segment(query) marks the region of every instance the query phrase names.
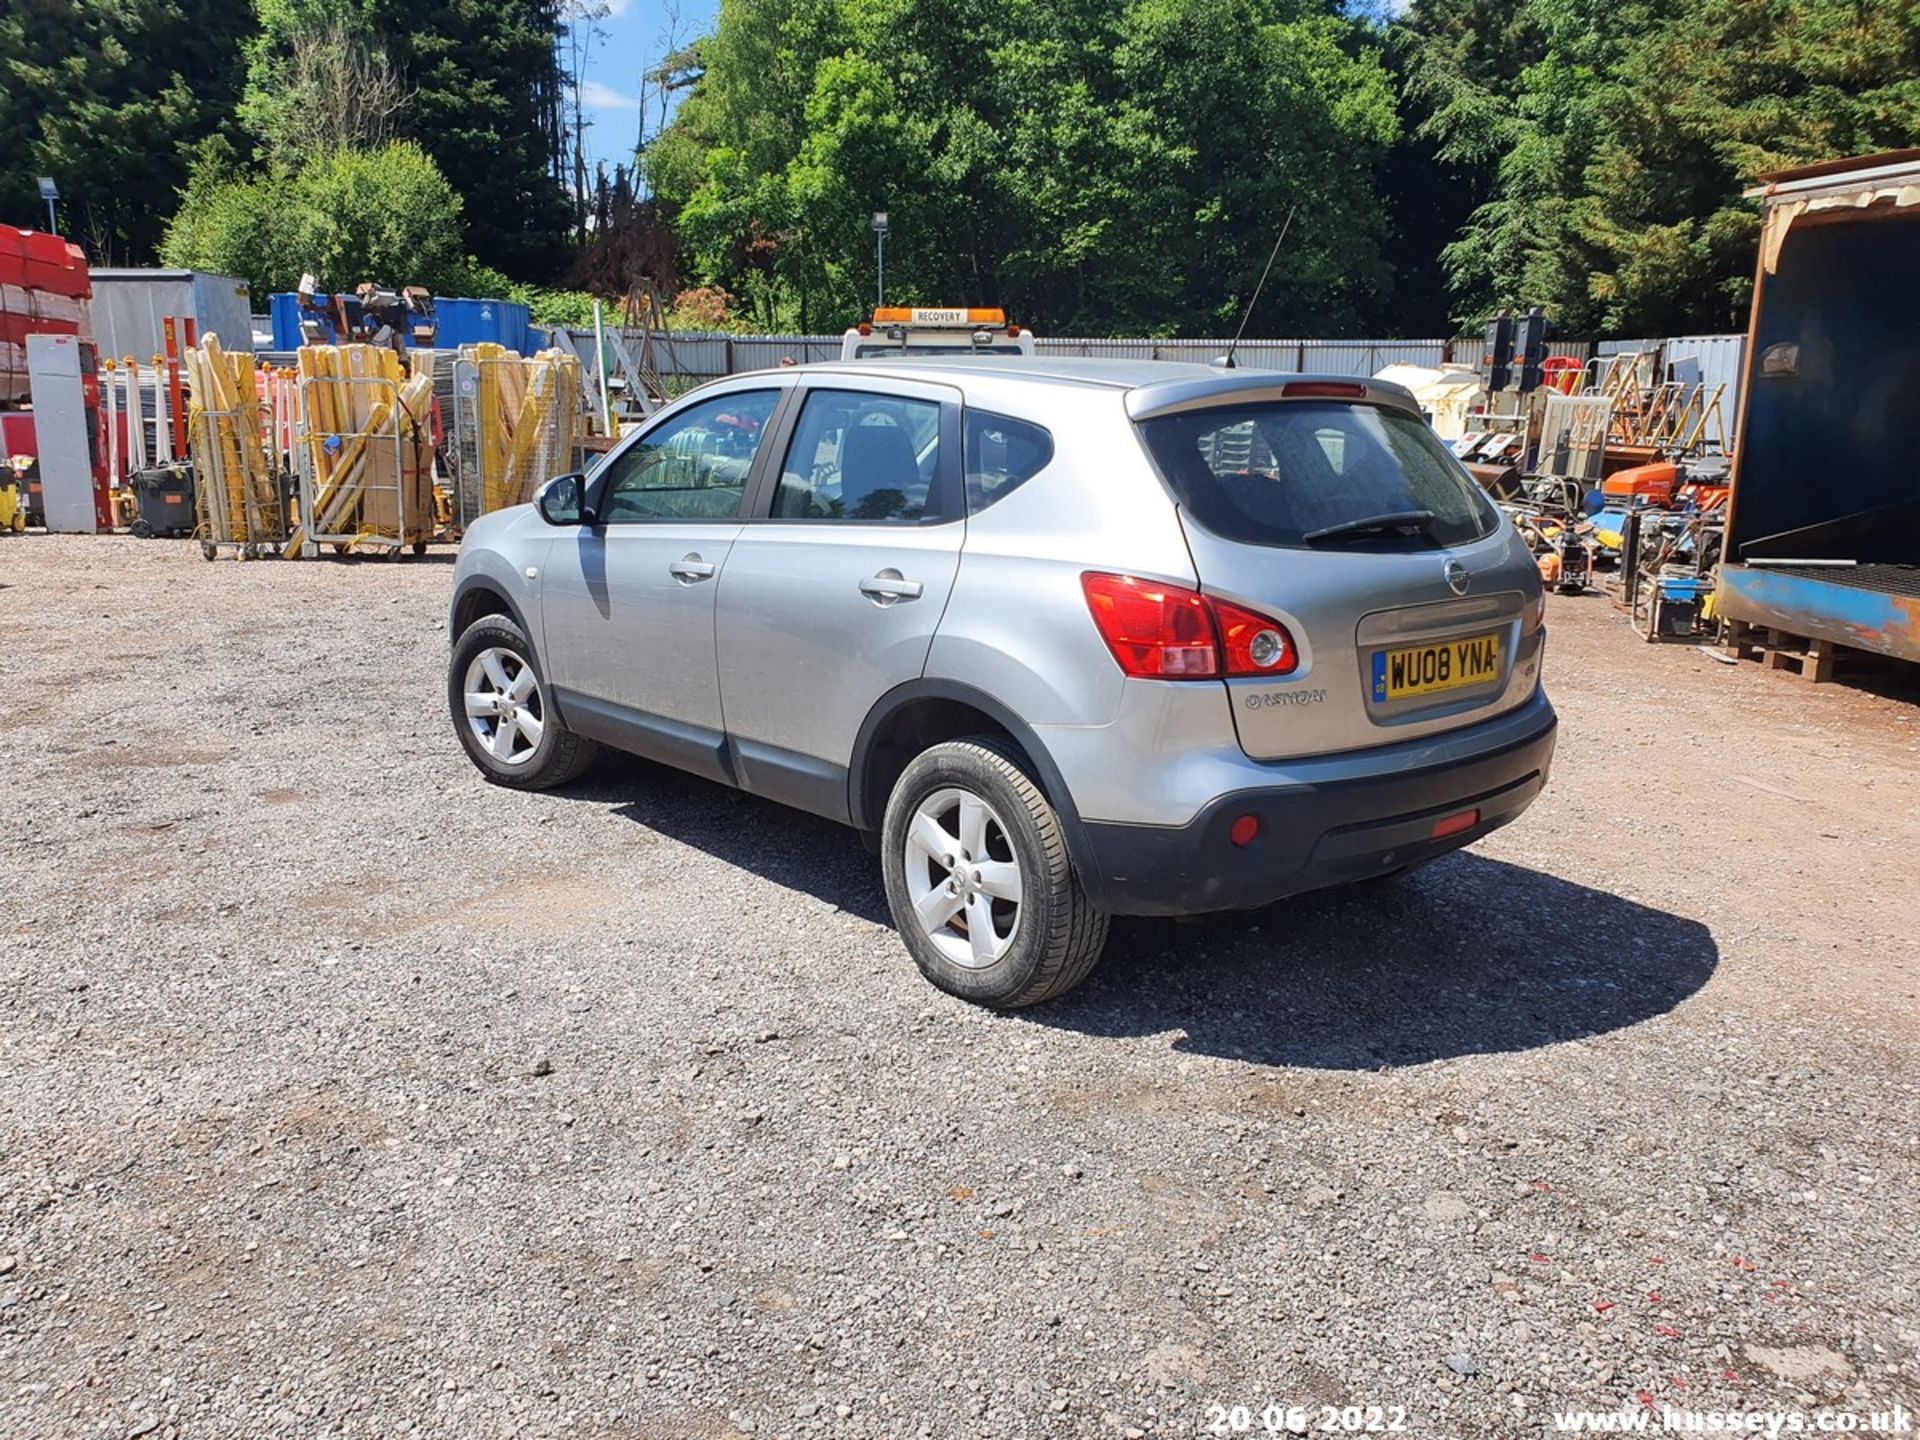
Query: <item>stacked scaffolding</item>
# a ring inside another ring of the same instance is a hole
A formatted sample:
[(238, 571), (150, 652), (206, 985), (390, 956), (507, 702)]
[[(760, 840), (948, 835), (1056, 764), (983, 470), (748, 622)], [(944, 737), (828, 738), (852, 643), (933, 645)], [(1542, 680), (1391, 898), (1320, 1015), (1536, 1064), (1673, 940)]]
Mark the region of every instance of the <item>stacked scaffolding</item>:
[(498, 509), (527, 502), (546, 479), (578, 468), (584, 433), (582, 367), (578, 356), (553, 348), (527, 358), (494, 343), (463, 347), (456, 369), (456, 454), (471, 458), (472, 471), (462, 464), (461, 517), (464, 522)]
[(265, 554), (286, 540), (286, 511), (267, 442), (265, 422), (251, 353), (225, 353), (216, 336), (209, 335), (184, 356), (193, 400), (189, 413), (189, 445), (195, 471), (197, 537), (206, 558), (211, 559), (223, 548), (231, 548), (243, 559)]
[(315, 544), (331, 544), (338, 549), (371, 548), (395, 552), (406, 544), (421, 552), (433, 535), (436, 521), (433, 491), (432, 378), (430, 356), (409, 367), (398, 353), (384, 346), (351, 344), (339, 346), (303, 346), (298, 352), (300, 406), (301, 526), (291, 542), (292, 554), (303, 554)]
[(1610, 401), (1609, 444), (1624, 455), (1638, 449), (1666, 457), (1725, 453), (1728, 449), (1724, 408), (1726, 384), (1659, 380), (1655, 352), (1625, 352), (1589, 361), (1582, 393), (1603, 395)]

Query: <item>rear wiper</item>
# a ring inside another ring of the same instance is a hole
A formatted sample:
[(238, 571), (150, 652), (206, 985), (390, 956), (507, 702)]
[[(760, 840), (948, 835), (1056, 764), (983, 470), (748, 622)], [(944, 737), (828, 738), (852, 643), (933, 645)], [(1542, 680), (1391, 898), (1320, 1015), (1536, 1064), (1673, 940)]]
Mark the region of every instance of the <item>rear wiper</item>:
[(1430, 529), (1436, 518), (1436, 513), (1429, 510), (1408, 510), (1361, 518), (1308, 531), (1301, 538), (1309, 543), (1326, 539), (1376, 534), (1392, 531), (1413, 531), (1424, 532)]

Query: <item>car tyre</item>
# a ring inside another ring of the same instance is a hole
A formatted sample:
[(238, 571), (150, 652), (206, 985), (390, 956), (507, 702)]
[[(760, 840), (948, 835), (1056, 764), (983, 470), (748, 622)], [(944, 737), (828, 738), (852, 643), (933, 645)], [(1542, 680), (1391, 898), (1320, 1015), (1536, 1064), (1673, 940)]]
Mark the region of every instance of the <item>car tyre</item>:
[(505, 615), (488, 615), (468, 626), (455, 644), (448, 673), (448, 694), (451, 717), (468, 757), (489, 781), (515, 789), (543, 790), (569, 782), (581, 774), (597, 759), (599, 745), (569, 730), (551, 704), (550, 691), (533, 646), (517, 623)]
[(882, 831), (882, 854), (886, 893), (895, 924), (920, 971), (935, 986), (957, 997), (994, 1008), (1019, 1008), (1055, 998), (1078, 985), (1097, 963), (1108, 931), (1108, 915), (1089, 898), (1070, 860), (1060, 817), (1024, 769), (1016, 751), (997, 737), (979, 736), (934, 745), (910, 762), (889, 796)]

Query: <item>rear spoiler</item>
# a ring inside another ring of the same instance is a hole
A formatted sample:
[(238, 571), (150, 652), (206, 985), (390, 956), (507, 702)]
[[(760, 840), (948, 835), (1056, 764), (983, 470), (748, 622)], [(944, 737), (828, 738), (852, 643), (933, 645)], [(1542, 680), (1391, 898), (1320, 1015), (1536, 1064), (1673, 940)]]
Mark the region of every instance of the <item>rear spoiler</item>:
[(1177, 413), (1232, 404), (1337, 399), (1401, 410), (1418, 420), (1422, 411), (1411, 391), (1401, 385), (1372, 378), (1341, 375), (1307, 375), (1225, 370), (1206, 378), (1150, 382), (1128, 391), (1125, 402), (1130, 419), (1142, 421)]

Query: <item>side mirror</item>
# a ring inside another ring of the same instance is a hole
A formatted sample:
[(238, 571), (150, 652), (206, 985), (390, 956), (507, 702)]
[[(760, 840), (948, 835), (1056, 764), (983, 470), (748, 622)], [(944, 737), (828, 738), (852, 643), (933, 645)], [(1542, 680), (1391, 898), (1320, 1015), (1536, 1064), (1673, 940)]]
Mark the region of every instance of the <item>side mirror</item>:
[(582, 525), (589, 522), (585, 496), (585, 476), (581, 473), (570, 473), (554, 477), (541, 485), (534, 497), (535, 507), (546, 522), (557, 527)]

